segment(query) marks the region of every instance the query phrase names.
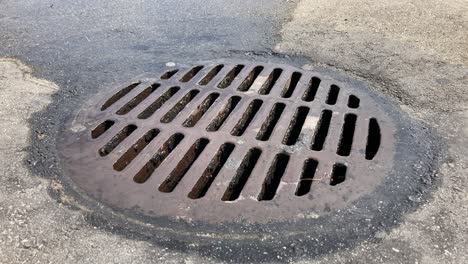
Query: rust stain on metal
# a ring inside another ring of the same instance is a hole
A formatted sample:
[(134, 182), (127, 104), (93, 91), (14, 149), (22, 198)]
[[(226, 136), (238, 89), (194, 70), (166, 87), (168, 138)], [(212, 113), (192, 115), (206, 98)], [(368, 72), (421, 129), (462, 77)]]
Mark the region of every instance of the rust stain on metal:
[(325, 213), (342, 208), (374, 189), (383, 179), (392, 165), (394, 148), (393, 123), (373, 99), (349, 85), (320, 74), (286, 65), (258, 63), (209, 63), (192, 67), (172, 69), (159, 75), (142, 77), (135, 81), (109, 90), (88, 102), (70, 123), (87, 128), (78, 130), (69, 128), (59, 140), (60, 152), (65, 161), (65, 169), (77, 185), (97, 199), (118, 208), (136, 210), (149, 216), (163, 216), (204, 221), (213, 223), (243, 221), (251, 223), (265, 223), (271, 221), (294, 220), (297, 215)]

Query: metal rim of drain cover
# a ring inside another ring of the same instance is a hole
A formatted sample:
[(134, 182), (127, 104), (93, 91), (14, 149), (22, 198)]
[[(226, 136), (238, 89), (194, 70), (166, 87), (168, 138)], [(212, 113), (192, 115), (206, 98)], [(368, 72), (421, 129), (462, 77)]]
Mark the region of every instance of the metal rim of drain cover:
[[(57, 142), (63, 169), (77, 187), (88, 195), (131, 217), (141, 217), (160, 226), (199, 232), (194, 226), (200, 226), (205, 232), (226, 232), (256, 233), (262, 229), (281, 236), (305, 234), (321, 237), (325, 234), (310, 227), (319, 222), (321, 227), (336, 226), (343, 222), (365, 217), (372, 219), (367, 224), (387, 218), (397, 217), (399, 209), (393, 207), (385, 213), (381, 211), (404, 198), (399, 196), (414, 192), (421, 180), (406, 176), (413, 174), (424, 179), (428, 169), (425, 162), (422, 167), (401, 166), (406, 151), (408, 155), (407, 161), (418, 162), (418, 157), (411, 152), (427, 151), (426, 147), (418, 145), (411, 149), (405, 146), (414, 142), (424, 141), (425, 137), (414, 139), (420, 128), (407, 122), (392, 105), (370, 91), (359, 82), (335, 75), (301, 69), (289, 65), (230, 61), (219, 61), (169, 68), (159, 74), (146, 74), (126, 84), (106, 90), (89, 100), (72, 119), (67, 122)], [(357, 218), (351, 210), (357, 210), (364, 215)]]

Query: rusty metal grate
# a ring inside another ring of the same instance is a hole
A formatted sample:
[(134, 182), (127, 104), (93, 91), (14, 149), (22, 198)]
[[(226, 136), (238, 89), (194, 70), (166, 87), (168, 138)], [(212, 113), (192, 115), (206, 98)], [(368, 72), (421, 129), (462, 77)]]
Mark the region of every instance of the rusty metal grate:
[(326, 76), (285, 65), (226, 63), (200, 65), (169, 69), (161, 75), (142, 77), (137, 81), (109, 91), (104, 95), (90, 101), (73, 121), (73, 125), (62, 139), (62, 154), (67, 160), (66, 167), (76, 183), (93, 196), (119, 208), (136, 208), (147, 215), (167, 216), (214, 221), (224, 221), (236, 219), (242, 211), (242, 218), (255, 222), (294, 217), (299, 213), (312, 209), (327, 211), (342, 207), (373, 189), (383, 178), (392, 160), (393, 140), (392, 123), (372, 99), (356, 89)]

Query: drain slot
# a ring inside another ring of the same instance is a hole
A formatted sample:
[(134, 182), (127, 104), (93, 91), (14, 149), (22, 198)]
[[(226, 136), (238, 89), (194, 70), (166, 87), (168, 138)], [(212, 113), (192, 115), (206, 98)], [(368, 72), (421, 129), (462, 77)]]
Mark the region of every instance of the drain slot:
[(147, 181), (150, 176), (151, 176), (155, 169), (159, 167), (160, 165), (171, 152), (177, 147), (184, 137), (185, 136), (179, 133), (176, 133), (169, 138), (158, 150), (153, 156), (134, 177), (134, 181), (137, 183), (143, 183)]
[(113, 168), (117, 171), (122, 171), (127, 165), (131, 163), (134, 158), (156, 137), (159, 133), (160, 131), (157, 129), (152, 129), (146, 133), (131, 147), (114, 163)]
[(325, 142), (327, 136), (331, 121), (332, 115), (332, 111), (328, 110), (323, 110), (320, 119), (318, 123), (317, 129), (315, 133), (313, 142), (312, 146), (312, 150), (317, 151), (321, 151)]
[(180, 69), (173, 69), (175, 70), (171, 70), (164, 73), (164, 74), (159, 78), (164, 80), (169, 79), (176, 74), (179, 70)]
[(196, 141), (190, 148), (181, 160), (170, 174), (163, 183), (159, 186), (159, 191), (164, 192), (172, 192), (177, 185), (200, 155), (208, 144), (209, 140), (205, 138), (201, 138)]
[(261, 154), (261, 150), (257, 148), (251, 148), (248, 152), (244, 157), (234, 177), (231, 181), (227, 189), (223, 195), (222, 200), (225, 201), (233, 201), (239, 198), (240, 194), (252, 172), (259, 159)]
[(349, 156), (352, 146), (355, 129), (357, 116), (354, 114), (346, 114), (344, 120), (343, 128), (338, 147), (337, 154), (341, 156)]
[(188, 195), (189, 198), (196, 199), (203, 197), (206, 193), (214, 180), (228, 159), (235, 147), (235, 145), (231, 143), (224, 143), (219, 149), (208, 165), (204, 172)]
[(262, 66), (256, 66), (248, 75), (238, 88), (237, 90), (240, 91), (246, 92), (252, 85), (261, 72), (262, 72), (263, 68)]
[(317, 161), (313, 159), (309, 159), (304, 162), (304, 164), (300, 179), (295, 195), (300, 196), (302, 196), (310, 192), (311, 187), (318, 165), (318, 161)]
[(153, 115), (156, 111), (160, 108), (174, 95), (180, 90), (180, 87), (171, 87), (162, 95), (157, 99), (141, 113), (138, 116), (139, 119), (146, 119)]
[(234, 136), (241, 136), (245, 131), (259, 110), (263, 102), (257, 99), (252, 101), (249, 105), (241, 118), (230, 133)]
[(259, 90), (258, 93), (264, 95), (269, 94), (271, 90), (276, 83), (283, 71), (283, 70), (279, 68), (275, 68), (270, 74), (267, 79), (266, 81)]
[(206, 85), (221, 71), (224, 66), (225, 65), (218, 65), (212, 69), (199, 83), (201, 85)]
[(183, 76), (180, 80), (182, 82), (187, 82), (189, 81), (198, 74), (199, 71), (203, 69), (203, 66), (197, 66), (193, 68)]
[(293, 73), (283, 89), (281, 95), (281, 97), (286, 98), (290, 98), (294, 91), (302, 75), (300, 72), (293, 72)]
[(289, 160), (289, 154), (281, 153), (276, 155), (269, 169), (266, 177), (262, 186), (261, 192), (258, 198), (259, 201), (268, 200), (272, 200), (275, 195), (284, 173), (287, 167)]
[(223, 108), (217, 115), (210, 123), (207, 127), (206, 130), (212, 132), (217, 131), (239, 103), (241, 99), (239, 96), (232, 96), (228, 101), (223, 107)]
[(199, 92), (199, 90), (192, 90), (186, 94), (179, 102), (161, 118), (161, 122), (164, 123), (168, 123), (172, 121), (187, 105), (187, 104), (191, 102)]
[(213, 104), (219, 96), (219, 93), (213, 93), (209, 95), (205, 98), (205, 99), (196, 109), (188, 118), (184, 121), (183, 126), (188, 127), (192, 127), (196, 125), (196, 124)]
[(309, 109), (308, 107), (298, 107), (290, 123), (287, 131), (283, 139), (282, 143), (289, 146), (294, 145), (297, 141), (307, 116)]
[(122, 107), (116, 112), (118, 115), (122, 115), (126, 114), (136, 107), (138, 105), (144, 100), (157, 89), (161, 85), (156, 83), (145, 89), (130, 101)]
[(372, 117), (369, 121), (369, 126), (365, 156), (367, 160), (371, 160), (374, 158), (378, 151), (381, 143), (381, 133), (379, 125), (376, 119)]
[(348, 99), (348, 104), (347, 104), (349, 108), (353, 108), (354, 109), (358, 108), (360, 104), (360, 100), (357, 96), (353, 95), (350, 95)]
[(137, 129), (137, 126), (133, 125), (128, 125), (120, 131), (103, 147), (99, 149), (99, 152), (100, 156), (105, 156), (109, 154), (113, 150), (131, 134)]
[(241, 71), (245, 66), (243, 65), (236, 65), (225, 77), (218, 85), (218, 88), (224, 89), (231, 85), (231, 84), (236, 77), (238, 76)]
[(103, 134), (115, 124), (115, 122), (111, 120), (106, 120), (97, 126), (96, 128), (92, 130), (91, 135), (93, 139), (95, 139), (99, 137)]
[(330, 105), (335, 105), (337, 101), (340, 89), (339, 87), (335, 85), (331, 85), (330, 88), (326, 103)]
[(304, 93), (302, 99), (303, 100), (307, 102), (310, 102), (314, 100), (317, 92), (320, 85), (321, 81), (320, 79), (316, 77), (312, 77), (310, 81), (306, 91)]
[(142, 82), (136, 82), (138, 83), (134, 83), (122, 89), (115, 94), (104, 103), (101, 108), (101, 112), (105, 110), (123, 97), (131, 91), (141, 83)]
[(343, 164), (339, 163), (338, 163), (333, 166), (333, 167), (330, 179), (330, 185), (334, 186), (341, 183), (345, 181), (347, 169), (347, 166)]
[(279, 120), (285, 108), (285, 104), (281, 103), (276, 103), (272, 108), (267, 118), (262, 125), (261, 128), (256, 137), (257, 140), (266, 141), (268, 140), (273, 132), (275, 127)]

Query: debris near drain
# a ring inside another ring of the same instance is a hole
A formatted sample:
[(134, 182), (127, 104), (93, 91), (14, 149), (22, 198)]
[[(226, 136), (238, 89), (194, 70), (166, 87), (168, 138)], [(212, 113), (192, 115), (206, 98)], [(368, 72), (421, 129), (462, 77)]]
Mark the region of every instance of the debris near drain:
[(46, 135), (39, 131), (35, 131), (36, 133), (36, 135), (37, 139), (41, 140), (45, 138), (46, 136)]

